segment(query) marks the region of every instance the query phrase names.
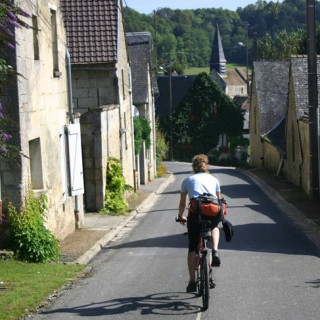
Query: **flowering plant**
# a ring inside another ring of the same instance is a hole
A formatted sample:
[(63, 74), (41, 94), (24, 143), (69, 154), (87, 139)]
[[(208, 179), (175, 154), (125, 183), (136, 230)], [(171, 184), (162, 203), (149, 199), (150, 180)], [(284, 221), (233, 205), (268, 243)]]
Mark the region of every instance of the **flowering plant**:
[[(18, 76), (14, 70), (7, 62), (4, 57), (7, 53), (8, 50), (15, 50), (15, 43), (14, 28), (29, 27), (26, 23), (19, 18), (19, 16), (23, 16), (28, 17), (29, 15), (24, 11), (15, 5), (13, 0), (2, 0), (0, 4), (0, 95), (2, 92), (2, 87), (9, 75)], [(17, 148), (13, 146), (9, 143), (12, 137), (6, 130), (8, 130), (9, 120), (4, 114), (1, 100), (0, 102), (0, 159), (7, 158), (11, 158), (16, 154)]]

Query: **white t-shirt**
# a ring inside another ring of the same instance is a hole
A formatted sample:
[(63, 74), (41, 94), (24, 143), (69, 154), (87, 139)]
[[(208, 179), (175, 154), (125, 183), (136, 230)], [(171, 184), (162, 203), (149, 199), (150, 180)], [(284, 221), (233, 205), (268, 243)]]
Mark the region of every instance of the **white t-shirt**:
[(210, 174), (208, 173), (204, 173), (200, 172), (202, 173), (197, 173), (192, 175), (185, 179), (182, 183), (181, 189), (181, 193), (188, 193), (189, 199), (195, 198), (199, 196), (204, 193), (209, 193), (213, 195), (213, 196), (217, 198), (216, 194), (217, 192), (221, 192), (219, 180)]

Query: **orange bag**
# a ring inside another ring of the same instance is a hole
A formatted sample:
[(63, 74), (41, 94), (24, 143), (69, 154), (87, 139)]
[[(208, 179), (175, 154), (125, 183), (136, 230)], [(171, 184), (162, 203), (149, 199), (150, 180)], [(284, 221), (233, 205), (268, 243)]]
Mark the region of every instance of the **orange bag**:
[[(200, 196), (201, 204), (201, 214), (207, 216), (211, 217), (216, 216), (218, 215), (220, 211), (220, 207), (219, 203), (217, 199), (210, 199), (210, 202), (205, 199), (202, 199), (202, 196)], [(192, 214), (196, 212), (197, 200), (198, 199), (192, 199), (190, 200), (189, 209), (189, 214)], [(223, 215), (226, 215), (226, 204), (222, 202)]]

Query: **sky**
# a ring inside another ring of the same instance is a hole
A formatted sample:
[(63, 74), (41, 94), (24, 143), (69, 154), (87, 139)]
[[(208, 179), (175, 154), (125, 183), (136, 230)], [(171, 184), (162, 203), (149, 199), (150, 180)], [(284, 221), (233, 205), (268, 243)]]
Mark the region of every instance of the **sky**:
[[(160, 8), (167, 7), (173, 9), (187, 9), (210, 8), (221, 8), (230, 10), (235, 11), (239, 7), (243, 8), (250, 4), (255, 4), (257, 0), (123, 0), (123, 7), (127, 6), (139, 12), (140, 13), (149, 14), (156, 10)], [(272, 0), (275, 2), (277, 0)]]

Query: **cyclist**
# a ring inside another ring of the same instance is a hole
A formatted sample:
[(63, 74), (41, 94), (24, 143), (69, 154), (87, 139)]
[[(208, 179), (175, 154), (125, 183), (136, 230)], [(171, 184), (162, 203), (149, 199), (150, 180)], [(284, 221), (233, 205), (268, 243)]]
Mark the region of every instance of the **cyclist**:
[[(190, 279), (189, 283), (186, 289), (187, 292), (196, 292), (196, 286), (195, 271), (197, 263), (197, 251), (200, 235), (200, 228), (197, 214), (192, 214), (188, 211), (188, 217), (183, 215), (187, 204), (187, 196), (190, 200), (196, 198), (204, 193), (209, 193), (217, 198), (221, 198), (221, 192), (219, 180), (211, 175), (208, 170), (208, 157), (203, 154), (198, 154), (193, 157), (192, 162), (193, 174), (187, 178), (182, 182), (179, 206), (178, 217), (182, 222), (183, 224), (187, 223), (188, 231), (189, 243), (188, 256), (187, 260)], [(219, 216), (209, 217), (212, 222), (212, 265), (216, 266), (220, 266), (220, 258), (218, 252), (218, 247), (220, 235), (219, 228), (217, 227), (220, 221)]]

